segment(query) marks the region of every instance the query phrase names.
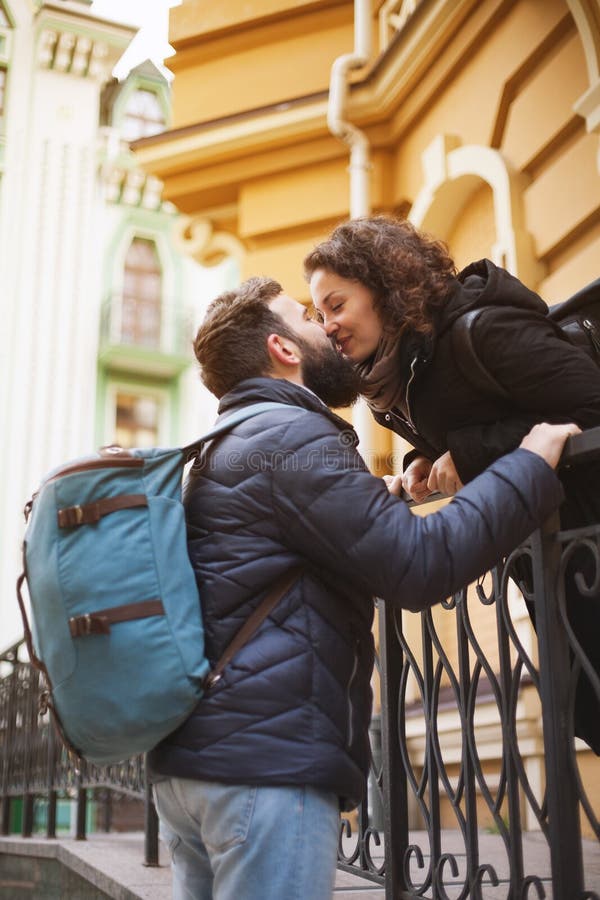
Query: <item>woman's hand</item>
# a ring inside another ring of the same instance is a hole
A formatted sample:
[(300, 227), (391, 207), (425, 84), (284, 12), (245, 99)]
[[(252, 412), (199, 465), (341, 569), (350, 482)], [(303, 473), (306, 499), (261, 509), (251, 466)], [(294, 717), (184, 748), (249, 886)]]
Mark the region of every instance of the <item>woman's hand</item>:
[(415, 502), (421, 502), (433, 492), (428, 485), (428, 479), (433, 466), (432, 461), (423, 456), (416, 456), (404, 472), (402, 479), (402, 486), (406, 492)]
[(427, 484), (430, 493), (437, 491), (449, 496), (456, 494), (463, 486), (449, 451), (447, 451), (434, 462), (431, 468)]

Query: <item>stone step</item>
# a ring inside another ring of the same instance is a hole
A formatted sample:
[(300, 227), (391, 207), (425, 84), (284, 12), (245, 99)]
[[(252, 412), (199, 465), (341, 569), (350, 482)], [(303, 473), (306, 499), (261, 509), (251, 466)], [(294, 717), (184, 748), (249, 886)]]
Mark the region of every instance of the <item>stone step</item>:
[[(142, 833), (128, 833), (91, 834), (85, 841), (77, 841), (72, 838), (47, 839), (39, 837), (25, 839), (16, 836), (0, 837), (0, 899), (5, 900), (64, 900), (69, 897), (78, 900), (171, 900), (171, 879), (167, 853), (161, 843), (158, 868), (143, 866), (144, 838)], [(334, 900), (384, 900), (384, 890), (376, 884), (346, 872), (337, 870)]]

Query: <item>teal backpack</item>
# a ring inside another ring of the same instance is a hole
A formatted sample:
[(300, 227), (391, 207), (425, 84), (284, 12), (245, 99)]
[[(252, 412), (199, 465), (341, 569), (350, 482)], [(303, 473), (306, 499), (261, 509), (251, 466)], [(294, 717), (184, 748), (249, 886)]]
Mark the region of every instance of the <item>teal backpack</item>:
[[(266, 402), (244, 408), (219, 421), (212, 430), (189, 447), (170, 449), (135, 449), (105, 448), (96, 454), (75, 460), (49, 473), (26, 508), (27, 526), (23, 548), (24, 570), (18, 581), (18, 596), (30, 658), (47, 682), (40, 704), (42, 713), (49, 707), (65, 744), (78, 756), (100, 765), (114, 763), (151, 749), (189, 715), (208, 685), (213, 684), (234, 652), (246, 641), (298, 575), (288, 572), (262, 602), (249, 628), (247, 623), (211, 673), (204, 652), (204, 636), (199, 593), (187, 549), (185, 517), (181, 497), (183, 469), (205, 444), (253, 416), (285, 404)], [(33, 628), (29, 627), (21, 587), (27, 581)]]

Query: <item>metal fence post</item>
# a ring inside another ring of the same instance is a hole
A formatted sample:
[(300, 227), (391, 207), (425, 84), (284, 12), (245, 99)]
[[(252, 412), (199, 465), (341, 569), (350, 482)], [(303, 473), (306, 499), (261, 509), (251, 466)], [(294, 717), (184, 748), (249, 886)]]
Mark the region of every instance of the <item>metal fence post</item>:
[(13, 760), (16, 716), (17, 663), (17, 648), (11, 648), (6, 655), (6, 662), (11, 664), (12, 670), (3, 680), (6, 687), (4, 688), (5, 694), (3, 701), (5, 720), (5, 728), (3, 736), (2, 771), (1, 789), (2, 801), (2, 810), (1, 833), (7, 836), (10, 832), (11, 798), (9, 791), (9, 786), (11, 778), (11, 764)]
[(58, 794), (55, 787), (57, 758), (58, 750), (55, 729), (52, 723), (48, 721), (48, 742), (47, 773), (48, 806), (47, 813), (46, 834), (48, 838), (56, 838), (56, 833), (57, 803)]
[(390, 603), (378, 602), (379, 612), (380, 655), (381, 665), (381, 735), (383, 774), (385, 875), (385, 900), (398, 900), (406, 886), (403, 867), (405, 853), (408, 846), (408, 797), (406, 781), (399, 748), (399, 699), (403, 658), (402, 650), (395, 639), (394, 615), (402, 615)]
[(79, 785), (77, 790), (76, 809), (76, 840), (86, 840), (86, 825), (87, 803), (87, 790)]
[(145, 850), (144, 865), (157, 867), (159, 864), (158, 818), (153, 799), (151, 786), (146, 777), (144, 803), (145, 821)]
[(568, 641), (560, 619), (557, 598), (557, 584), (560, 567), (561, 548), (555, 536), (560, 527), (557, 513), (532, 537), (535, 609), (539, 651), (539, 668), (544, 738), (549, 837), (552, 875), (553, 896), (562, 900), (578, 900), (583, 894), (583, 866), (578, 801), (578, 790), (572, 759), (571, 736), (568, 719), (570, 657)]

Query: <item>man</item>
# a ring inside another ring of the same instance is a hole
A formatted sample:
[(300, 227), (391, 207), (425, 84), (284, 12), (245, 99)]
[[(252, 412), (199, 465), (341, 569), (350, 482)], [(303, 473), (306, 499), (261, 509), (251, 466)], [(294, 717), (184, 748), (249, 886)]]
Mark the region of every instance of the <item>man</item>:
[(335, 873), (339, 809), (349, 810), (364, 798), (369, 756), (368, 731), (371, 709), (373, 595), (413, 611), (429, 607), (479, 575), (528, 535), (562, 501), (562, 488), (553, 471), (567, 435), (578, 430), (575, 426), (536, 426), (517, 451), (503, 458), (461, 491), (447, 507), (425, 518), (415, 516), (363, 465), (351, 427), (324, 405), (346, 405), (356, 398), (358, 386), (352, 366), (332, 347), (321, 325), (274, 280), (252, 279), (214, 300), (194, 342), (203, 380), (219, 398), (221, 415), (265, 399), (283, 404), (232, 428), (191, 470), (185, 493), (190, 556), (201, 588), (208, 656), (214, 663), (281, 573), (300, 565), (302, 573), (249, 642), (232, 660), (220, 681), (208, 691), (186, 723), (149, 754), (162, 833), (173, 856), (174, 897), (198, 900), (329, 900)]

